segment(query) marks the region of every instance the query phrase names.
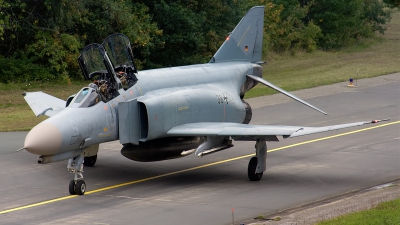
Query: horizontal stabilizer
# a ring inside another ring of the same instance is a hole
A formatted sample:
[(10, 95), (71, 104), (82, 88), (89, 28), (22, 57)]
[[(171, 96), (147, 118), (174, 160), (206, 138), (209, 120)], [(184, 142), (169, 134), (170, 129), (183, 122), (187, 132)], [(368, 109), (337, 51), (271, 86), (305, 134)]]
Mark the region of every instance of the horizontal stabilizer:
[(66, 101), (60, 99), (42, 92), (41, 91), (39, 92), (29, 92), (23, 93), (24, 97), (24, 98), (34, 113), (37, 117), (43, 115), (49, 116), (50, 117), (56, 114), (60, 111), (65, 108), (66, 102)]
[(301, 99), (290, 93), (282, 89), (267, 81), (262, 78), (252, 75), (246, 75), (246, 76), (271, 88), (293, 99), (316, 110), (326, 115), (328, 115), (328, 114), (314, 106)]

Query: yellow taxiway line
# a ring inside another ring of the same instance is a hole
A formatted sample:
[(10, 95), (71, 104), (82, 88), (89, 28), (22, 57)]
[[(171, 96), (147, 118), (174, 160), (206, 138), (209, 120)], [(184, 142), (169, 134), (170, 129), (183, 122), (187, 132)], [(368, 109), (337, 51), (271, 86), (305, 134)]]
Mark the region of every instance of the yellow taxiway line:
[[(97, 189), (89, 191), (84, 194), (87, 195), (126, 186), (144, 182), (177, 174), (195, 170), (229, 162), (249, 157), (256, 155), (254, 154), (250, 154), (232, 158), (194, 167), (173, 172), (168, 173), (146, 178), (119, 184)], [(266, 152), (273, 152), (290, 148), (311, 143), (325, 140), (343, 136), (352, 134), (366, 131), (400, 123), (400, 121), (394, 121), (396, 122), (391, 122), (367, 128), (357, 130), (339, 134), (307, 141), (281, 147), (269, 150)], [(62, 197), (40, 202), (27, 205), (23, 206), (0, 211), (0, 215), (21, 210), (35, 207), (48, 204), (78, 197), (78, 195), (72, 195), (68, 196)]]

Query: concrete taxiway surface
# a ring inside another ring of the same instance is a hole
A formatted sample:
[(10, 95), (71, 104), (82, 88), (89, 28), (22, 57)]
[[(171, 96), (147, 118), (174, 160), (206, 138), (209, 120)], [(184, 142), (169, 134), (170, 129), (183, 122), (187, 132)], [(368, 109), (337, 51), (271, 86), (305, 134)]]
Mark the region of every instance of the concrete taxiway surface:
[(320, 126), (377, 119), (390, 118), (390, 122), (353, 128), (284, 140), (279, 136), (280, 142), (267, 143), (269, 149), (266, 172), (260, 182), (250, 182), (247, 177), (247, 164), (254, 151), (254, 142), (235, 142), (233, 148), (201, 158), (192, 155), (174, 160), (146, 163), (134, 162), (123, 157), (119, 152), (121, 147), (118, 142), (102, 144), (96, 166), (92, 168), (85, 168), (85, 180), (88, 186), (88, 192), (83, 196), (70, 196), (68, 192), (68, 183), (74, 177), (66, 171), (66, 161), (42, 165), (36, 163), (37, 156), (24, 152), (14, 152), (22, 146), (26, 132), (10, 133), (0, 133), (0, 224), (214, 224), (232, 224), (232, 207), (234, 211), (235, 223), (264, 214), (271, 213), (352, 191), (369, 187), (400, 178), (400, 82), (396, 82), (364, 88), (360, 87), (344, 92), (307, 99), (308, 102), (329, 113), (328, 117), (296, 102), (292, 102), (257, 108), (253, 112), (253, 124), (270, 124)]

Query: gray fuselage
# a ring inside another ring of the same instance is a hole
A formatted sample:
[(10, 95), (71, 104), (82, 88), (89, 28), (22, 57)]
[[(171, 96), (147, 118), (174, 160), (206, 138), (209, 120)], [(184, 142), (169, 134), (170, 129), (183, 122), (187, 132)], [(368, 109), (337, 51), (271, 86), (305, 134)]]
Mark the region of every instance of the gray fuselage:
[[(42, 122), (54, 124), (62, 133), (62, 145), (56, 154), (85, 148), (92, 145), (115, 140), (127, 134), (121, 131), (120, 126), (131, 126), (125, 129), (136, 130), (143, 129), (138, 134), (141, 142), (165, 137), (168, 130), (175, 126), (187, 123), (202, 122), (229, 122), (242, 123), (245, 117), (245, 108), (240, 98), (241, 92), (246, 81), (246, 74), (253, 74), (253, 67), (260, 67), (257, 65), (244, 62), (228, 62), (224, 63), (213, 63), (142, 71), (137, 74), (138, 82), (127, 90), (119, 89), (119, 96), (105, 103), (101, 101), (93, 106), (81, 108), (67, 107), (58, 114)], [(119, 103), (129, 102), (134, 100), (145, 107), (145, 113), (140, 120), (141, 126), (146, 126), (145, 130), (135, 123), (129, 123), (128, 119), (137, 117), (135, 112), (125, 113), (123, 119), (118, 112)]]

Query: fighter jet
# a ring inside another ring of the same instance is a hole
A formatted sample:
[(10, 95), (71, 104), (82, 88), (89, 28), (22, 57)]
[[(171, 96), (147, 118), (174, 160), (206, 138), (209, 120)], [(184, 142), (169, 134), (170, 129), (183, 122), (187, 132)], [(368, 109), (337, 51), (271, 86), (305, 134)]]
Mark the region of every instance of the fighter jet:
[(324, 114), (327, 114), (319, 109), (263, 79), (262, 43), (263, 37), (264, 7), (258, 5), (248, 11), (208, 63), (195, 65), (140, 71), (137, 70), (128, 37), (122, 34), (114, 34), (106, 38), (102, 44), (91, 44), (83, 49), (78, 59), (83, 75), (89, 84), (76, 94), (71, 96), (65, 101), (41, 92), (32, 92), (24, 93), (24, 97), (36, 116), (44, 115), (50, 117), (34, 127), (27, 135), (22, 149), (39, 156), (38, 162), (44, 164), (68, 159), (67, 170), (75, 175), (69, 184), (69, 194), (83, 195), (87, 187), (83, 179), (83, 165), (91, 167), (95, 164), (100, 143), (119, 140), (122, 145), (121, 154), (131, 160), (147, 162), (172, 159), (189, 155), (193, 153), (197, 156), (202, 156), (233, 147), (233, 141), (255, 141), (256, 156), (251, 159), (248, 165), (248, 178), (252, 181), (259, 181), (266, 169), (267, 142), (278, 141), (277, 136), (288, 138), (378, 122), (380, 120), (351, 123), (324, 127), (313, 127), (249, 124), (252, 117), (252, 108), (244, 99), (245, 93), (259, 83), (268, 86), (289, 97)]

